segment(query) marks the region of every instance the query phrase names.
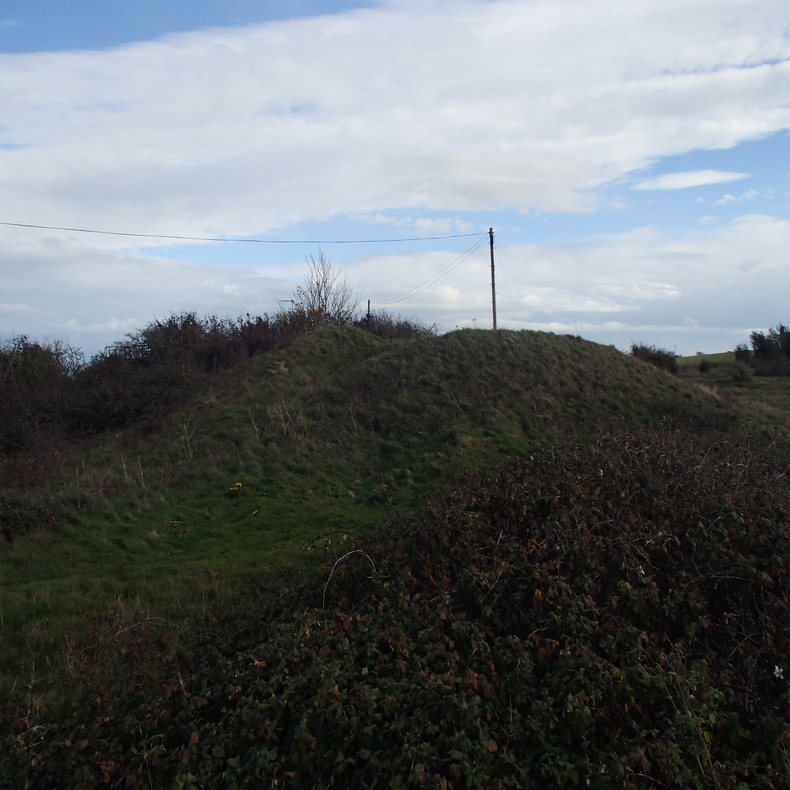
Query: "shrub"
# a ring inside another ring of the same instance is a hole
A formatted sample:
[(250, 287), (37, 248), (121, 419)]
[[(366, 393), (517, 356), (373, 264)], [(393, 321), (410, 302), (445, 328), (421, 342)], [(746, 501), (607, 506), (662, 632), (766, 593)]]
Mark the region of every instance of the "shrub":
[[(785, 376), (790, 375), (790, 329), (779, 323), (776, 328), (772, 328), (766, 333), (756, 331), (751, 333), (750, 339), (752, 350), (754, 373), (759, 376)], [(738, 346), (735, 352), (738, 359), (739, 349), (745, 349), (745, 346)], [(741, 358), (745, 358), (745, 352), (740, 350)]]
[(358, 303), (348, 282), (343, 278), (340, 270), (334, 268), (321, 251), (317, 256), (312, 255), (308, 257), (308, 274), (303, 284), (298, 286), (294, 294), (294, 310), (306, 317), (312, 329), (326, 324), (349, 325), (353, 323), (357, 315)]
[(770, 329), (768, 335), (762, 332), (752, 332), (750, 336), (750, 342), (756, 359), (761, 360), (769, 360), (778, 358), (780, 354), (780, 350), (778, 344), (774, 343)]
[(116, 627), (99, 650), (73, 651), (82, 691), (57, 716), (11, 711), (0, 723), (0, 787), (207, 787), (360, 788), (381, 787), (503, 788), (617, 787), (788, 787), (790, 611), (790, 531), (782, 505), (789, 496), (784, 460), (718, 441), (710, 444), (678, 431), (605, 437), (593, 445), (557, 448), (469, 479), (466, 485), (411, 520), (394, 524), (376, 547), (352, 545), (324, 576), (325, 583), (271, 603), (264, 619), (242, 623), (236, 635), (220, 640), (214, 623), (191, 643), (170, 651), (146, 629)]
[(630, 352), (633, 357), (648, 363), (659, 369), (667, 371), (676, 375), (678, 371), (677, 358), (675, 354), (664, 349), (660, 349), (653, 345), (648, 345), (641, 343), (636, 344), (632, 344)]
[(356, 327), (372, 333), (379, 337), (386, 339), (408, 339), (436, 335), (438, 330), (436, 324), (430, 325), (424, 324), (416, 318), (406, 319), (382, 309), (371, 311), (370, 314), (358, 319), (353, 323)]
[(296, 327), (294, 322), (263, 316), (222, 319), (213, 315), (201, 319), (192, 311), (154, 321), (93, 357), (77, 376), (75, 397), (68, 411), (68, 423), (74, 435), (88, 436), (107, 430), (127, 427), (147, 418), (158, 416), (185, 402), (208, 383), (210, 376), (238, 365), (256, 353), (287, 345), (304, 327)]
[(207, 385), (210, 376), (244, 362), (256, 352), (287, 346), (298, 335), (328, 324), (354, 325), (384, 338), (410, 338), (436, 334), (436, 328), (380, 310), (360, 319), (357, 313), (358, 301), (341, 275), (321, 253), (308, 259), (309, 273), (304, 283), (295, 289), (292, 309), (274, 315), (240, 317), (234, 320), (210, 315), (201, 319), (195, 312), (184, 312), (157, 319), (98, 353), (86, 364), (81, 352), (62, 342), (40, 343), (21, 336), (0, 343), (0, 458), (52, 449), (53, 442), (67, 438), (85, 438), (109, 430), (116, 430), (158, 417), (183, 404)]
[(57, 432), (62, 428), (63, 406), (72, 396), (75, 378), (84, 366), (82, 354), (61, 341), (45, 342), (30, 341), (26, 336), (18, 336), (0, 343), (0, 435), (0, 455), (13, 456), (40, 443), (47, 433)]
[(0, 494), (0, 540), (10, 541), (36, 529), (46, 529), (51, 528), (57, 524), (60, 518), (62, 508), (60, 504), (17, 490), (2, 490)]
[(735, 348), (734, 352), (736, 361), (741, 362), (747, 365), (751, 364), (752, 356), (750, 349), (746, 344), (738, 344)]
[(752, 380), (753, 372), (752, 368), (742, 360), (736, 359), (732, 365), (732, 376), (735, 381), (740, 382), (747, 382)]
[(790, 357), (790, 330), (782, 324), (778, 324), (776, 328), (769, 329), (767, 333), (757, 332), (752, 332), (750, 336), (751, 345), (756, 358), (762, 360), (774, 360), (784, 357)]

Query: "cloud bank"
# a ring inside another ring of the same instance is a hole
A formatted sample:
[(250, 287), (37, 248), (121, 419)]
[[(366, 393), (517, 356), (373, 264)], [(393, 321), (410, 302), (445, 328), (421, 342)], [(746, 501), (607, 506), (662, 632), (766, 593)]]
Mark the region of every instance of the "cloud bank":
[[(678, 237), (648, 226), (586, 243), (498, 246), (497, 251), (499, 326), (571, 333), (626, 349), (633, 340), (676, 346), (680, 353), (725, 350), (748, 340), (749, 331), (783, 319), (790, 282), (787, 252), (790, 247), (790, 221), (750, 214), (726, 226)], [(195, 265), (190, 262), (148, 257), (110, 250), (94, 250), (88, 259), (82, 246), (51, 239), (46, 252), (26, 242), (22, 230), (10, 251), (20, 265), (4, 282), (5, 303), (0, 305), (4, 334), (26, 331), (35, 336), (55, 336), (95, 352), (151, 319), (186, 309), (231, 316), (277, 311), (277, 298), (288, 298), (301, 278), (302, 265), (272, 267)], [(485, 245), (444, 279), (405, 302), (396, 301), (407, 291), (439, 273), (459, 256), (446, 251), (365, 255), (343, 272), (364, 304), (369, 297), (376, 307), (438, 323), (443, 332), (459, 327), (489, 328), (491, 320), (488, 252)]]
[(516, 206), (519, 210), (582, 211), (595, 206), (594, 187), (643, 167), (658, 157), (698, 148), (726, 147), (790, 126), (790, 13), (776, 0), (705, 2), (616, 2), (499, 0), (495, 2), (437, 2), (402, 2), (330, 16), (179, 35), (105, 51), (0, 56), (0, 142), (21, 147), (0, 151), (0, 212), (4, 217), (47, 224), (90, 224), (162, 233), (261, 233), (303, 220), (401, 206), (474, 211)]
[[(645, 179), (645, 170), (666, 156), (702, 149), (725, 149), (790, 127), (790, 13), (784, 0), (615, 0), (395, 1), (342, 14), (175, 35), (105, 51), (0, 55), (0, 220), (189, 236), (234, 236), (284, 232), (296, 223), (352, 216), (397, 225), (398, 210), (411, 212), (417, 229), (488, 227), (499, 210), (534, 215), (597, 211), (603, 185), (636, 183), (636, 189), (668, 191), (746, 177), (735, 170), (694, 170)], [(779, 283), (788, 239), (785, 219), (748, 217), (702, 236), (639, 228), (592, 243), (502, 250), (513, 325), (552, 328), (621, 341), (630, 333), (680, 327), (691, 338), (696, 326), (722, 331), (774, 320), (764, 292), (750, 285), (747, 269), (774, 268)], [(107, 237), (80, 238), (0, 228), (0, 332), (63, 335), (94, 348), (156, 315), (181, 308), (233, 313), (273, 309), (275, 297), (288, 295), (299, 267), (249, 266), (177, 261), (146, 254), (147, 242)], [(454, 252), (361, 257), (346, 268), (356, 285), (383, 302), (448, 264)], [(478, 272), (446, 279), (407, 307), (448, 328), (487, 315), (484, 255)]]
[[(748, 214), (730, 224), (710, 231), (674, 236), (653, 227), (639, 228), (592, 242), (560, 245), (511, 245), (497, 249), (499, 326), (571, 333), (627, 349), (633, 340), (676, 346), (679, 353), (725, 350), (748, 340), (749, 331), (780, 320), (786, 309), (784, 295), (790, 283), (787, 251), (790, 247), (790, 221)], [(418, 295), (412, 303), (420, 315), (438, 315), (444, 329), (465, 326), (490, 327), (487, 256), (482, 253), (452, 275), (452, 286)], [(419, 282), (424, 270), (394, 256), (384, 260), (374, 258), (359, 268), (361, 280), (374, 283), (379, 270), (394, 272), (409, 264), (410, 282)], [(400, 286), (392, 277), (388, 298), (396, 298)], [(421, 260), (426, 267), (430, 255)]]

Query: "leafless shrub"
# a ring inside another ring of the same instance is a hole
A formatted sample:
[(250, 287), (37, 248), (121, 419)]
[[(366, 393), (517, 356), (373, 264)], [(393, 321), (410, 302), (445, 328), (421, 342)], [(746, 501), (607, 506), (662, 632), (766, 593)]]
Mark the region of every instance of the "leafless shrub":
[(294, 295), (294, 311), (303, 315), (316, 327), (328, 324), (349, 325), (353, 323), (357, 314), (359, 302), (354, 296), (351, 286), (342, 276), (342, 270), (334, 267), (320, 250), (316, 256), (312, 254), (307, 258), (308, 266), (308, 274), (304, 283), (296, 288)]

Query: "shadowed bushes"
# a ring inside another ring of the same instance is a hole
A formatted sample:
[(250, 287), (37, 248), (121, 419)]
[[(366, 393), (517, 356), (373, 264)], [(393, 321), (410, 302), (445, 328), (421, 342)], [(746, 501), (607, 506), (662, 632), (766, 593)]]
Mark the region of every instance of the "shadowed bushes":
[[(314, 310), (297, 305), (275, 316), (249, 316), (233, 319), (211, 316), (200, 318), (193, 311), (175, 314), (166, 319), (154, 321), (85, 361), (81, 352), (59, 341), (45, 342), (31, 341), (23, 335), (0, 344), (0, 393), (4, 405), (0, 416), (0, 457), (11, 458), (27, 453), (42, 457), (65, 440), (86, 438), (110, 430), (117, 430), (162, 417), (207, 387), (215, 376), (245, 363), (254, 354), (288, 347), (295, 337), (332, 322), (332, 315), (317, 316)], [(425, 326), (415, 319), (400, 319), (382, 310), (371, 314), (371, 319), (354, 319), (345, 313), (338, 313), (338, 319), (387, 339), (415, 338), (437, 333), (434, 327)]]
[(31, 341), (23, 335), (0, 344), (0, 395), (3, 405), (0, 415), (0, 458), (6, 460), (0, 472), (0, 485), (27, 483), (28, 473), (38, 467), (39, 476), (45, 474), (46, 460), (63, 448), (65, 442), (158, 419), (205, 388), (213, 376), (243, 363), (254, 353), (288, 345), (295, 334), (289, 322), (264, 316), (232, 319), (198, 318), (195, 313), (184, 313), (157, 320), (85, 361), (82, 353), (59, 341), (45, 342)]
[(393, 315), (385, 310), (381, 309), (370, 312), (372, 313), (354, 321), (353, 326), (371, 332), (382, 339), (410, 339), (428, 336), (437, 334), (437, 324), (429, 325), (425, 324), (415, 318), (408, 319)]
[(766, 332), (755, 331), (750, 334), (750, 348), (745, 344), (738, 344), (735, 349), (735, 363), (733, 367), (733, 376), (736, 381), (745, 382), (750, 380), (752, 375), (772, 377), (790, 375), (790, 329), (780, 323), (775, 328), (771, 328)]
[(790, 357), (790, 329), (779, 323), (776, 328), (769, 329), (767, 333), (754, 331), (749, 336), (755, 359), (767, 361)]
[(97, 355), (75, 375), (75, 396), (65, 418), (74, 436), (89, 436), (103, 431), (130, 426), (145, 418), (160, 415), (183, 403), (207, 385), (211, 376), (240, 364), (257, 352), (288, 345), (296, 333), (287, 322), (267, 316), (225, 319), (212, 316), (200, 319), (193, 312), (174, 315), (165, 320), (157, 320)]
[(785, 376), (790, 375), (790, 329), (779, 323), (776, 328), (772, 328), (766, 333), (756, 331), (751, 333), (750, 340), (752, 351), (750, 363), (756, 376)]
[(675, 354), (664, 349), (660, 349), (653, 345), (647, 345), (643, 343), (638, 343), (631, 346), (630, 352), (632, 356), (654, 366), (659, 369), (664, 370), (673, 374), (677, 374), (678, 370), (677, 358)]
[(711, 443), (678, 431), (621, 435), (535, 454), (485, 475), (474, 474), (455, 492), (370, 542), (348, 542), (325, 568), (323, 583), (282, 597), (232, 628), (218, 620), (179, 645), (141, 621), (104, 628), (95, 649), (74, 654), (81, 681), (58, 714), (8, 710), (0, 758), (0, 787), (36, 786), (181, 787), (326, 787), (555, 788), (572, 786), (652, 788), (787, 787), (790, 773), (790, 638), (786, 459), (720, 441)]
[(82, 353), (59, 341), (47, 342), (30, 341), (26, 336), (19, 336), (0, 343), (0, 437), (0, 454), (7, 456), (18, 454), (26, 449), (36, 450), (49, 441), (52, 435), (58, 435), (63, 427), (64, 404), (69, 403), (73, 396), (75, 374), (85, 366)]

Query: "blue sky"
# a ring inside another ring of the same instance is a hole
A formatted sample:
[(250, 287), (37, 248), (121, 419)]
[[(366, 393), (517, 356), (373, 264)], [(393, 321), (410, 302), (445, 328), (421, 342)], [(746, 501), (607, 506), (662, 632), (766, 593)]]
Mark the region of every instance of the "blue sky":
[(85, 49), (106, 49), (133, 42), (155, 39), (170, 33), (186, 32), (210, 28), (254, 24), (276, 20), (336, 13), (346, 10), (374, 5), (369, 2), (338, 2), (330, 0), (168, 0), (164, 3), (160, 0), (71, 0), (67, 3), (56, 0), (26, 0), (19, 2), (4, 0), (0, 5), (0, 52), (9, 53), (52, 52)]
[[(278, 240), (419, 238), (402, 244), (320, 245), (364, 299), (448, 329), (491, 322), (486, 246), (451, 266), (477, 239), (429, 237), (496, 231), (500, 326), (568, 332), (623, 348), (638, 340), (689, 353), (730, 349), (753, 329), (790, 321), (784, 296), (790, 286), (790, 12), (779, 0), (606, 0), (383, 0), (373, 3), (230, 0), (203, 2), (0, 2), (0, 222), (170, 235)], [(0, 226), (0, 334), (61, 338), (92, 352), (154, 318), (185, 309), (229, 315), (274, 311), (305, 273), (305, 256), (318, 251), (319, 244), (180, 243)], [(409, 299), (405, 295), (449, 266), (448, 275)]]

